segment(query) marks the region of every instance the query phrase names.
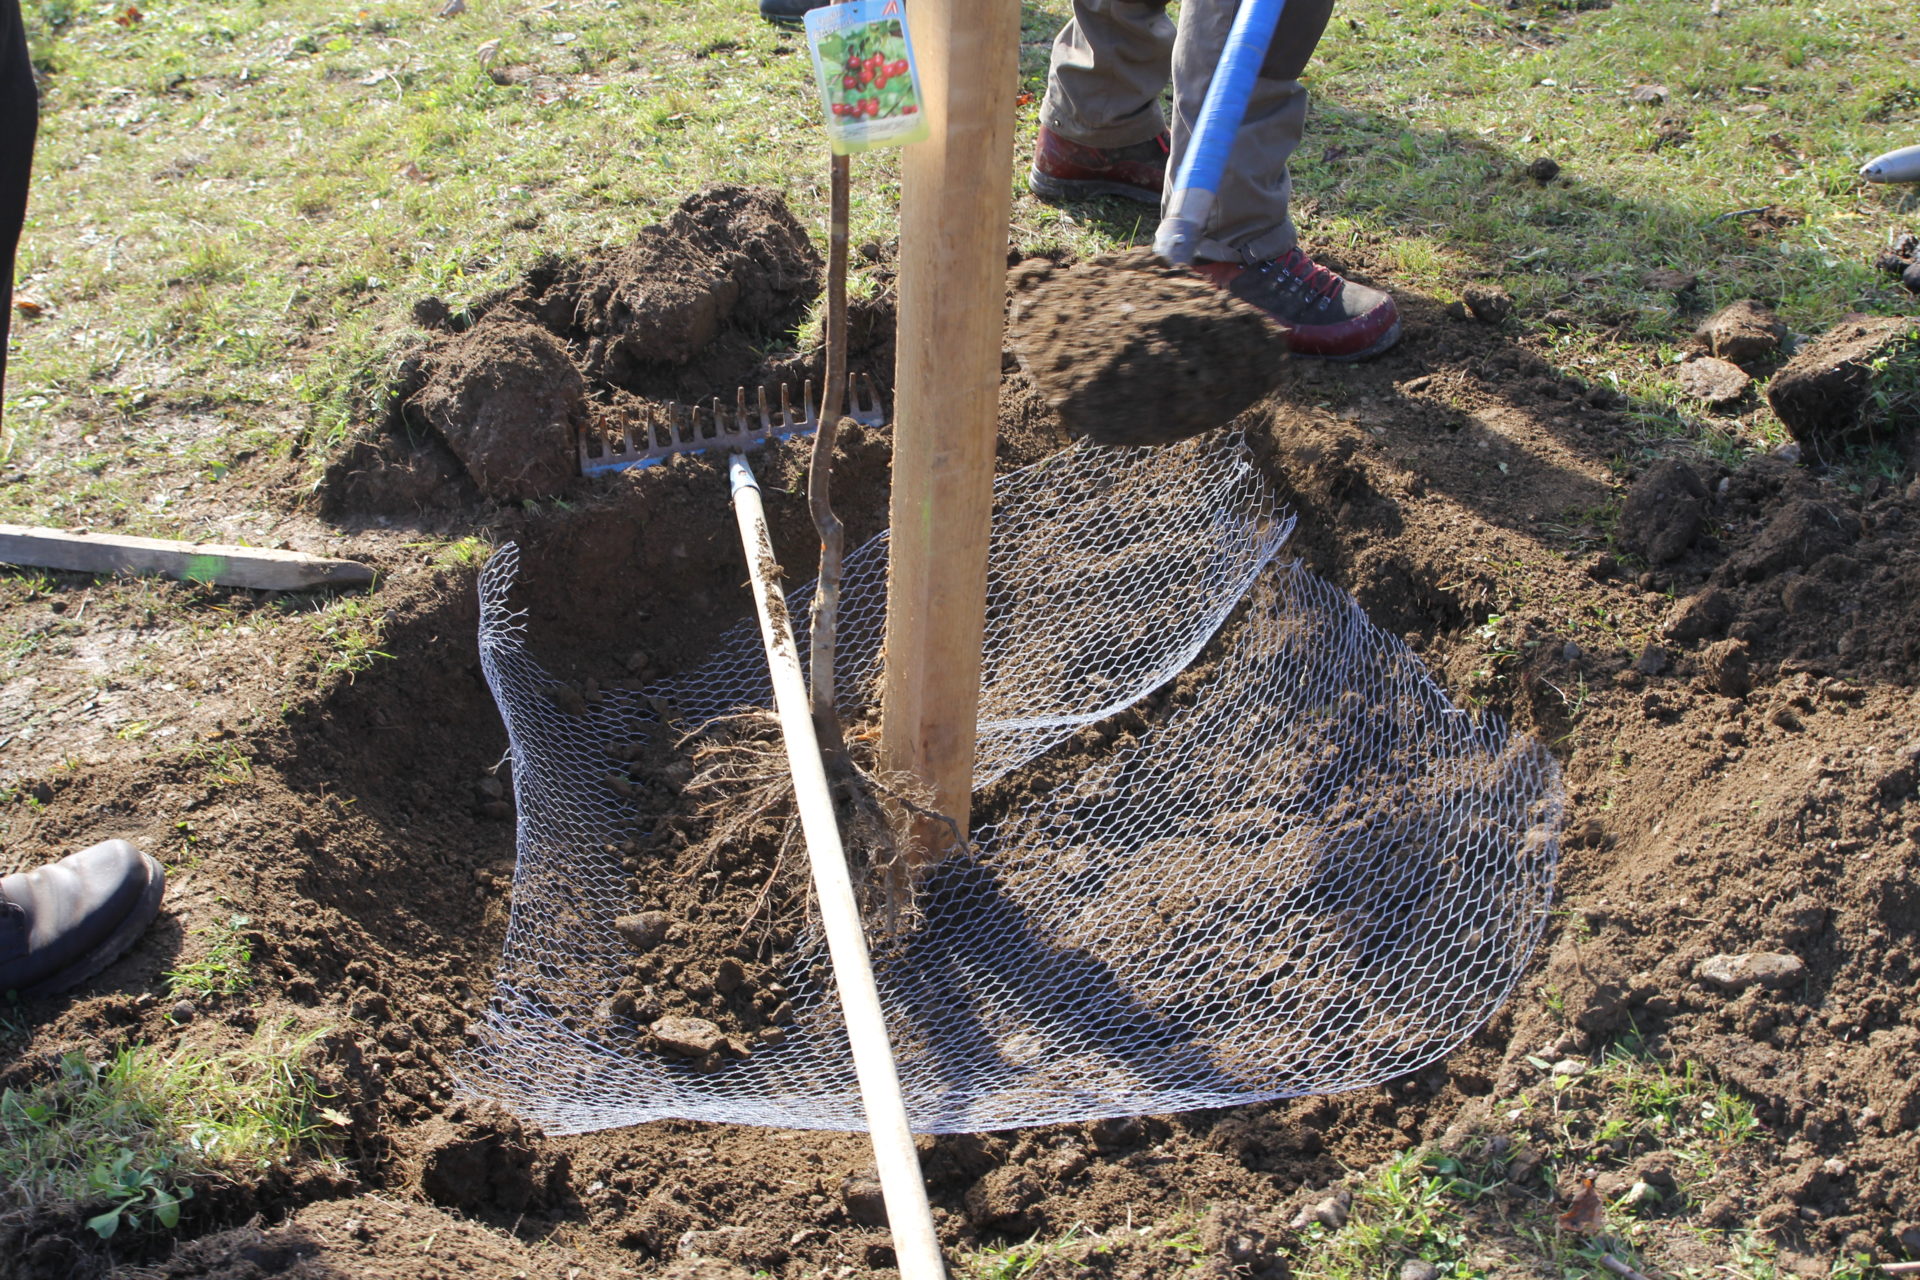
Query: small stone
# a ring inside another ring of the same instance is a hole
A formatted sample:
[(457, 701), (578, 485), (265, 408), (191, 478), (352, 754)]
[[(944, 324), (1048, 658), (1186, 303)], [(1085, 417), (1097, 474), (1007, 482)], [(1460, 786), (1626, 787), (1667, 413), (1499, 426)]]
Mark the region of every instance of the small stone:
[(1464, 301), (1456, 300), (1445, 305), (1445, 312), (1449, 318), (1459, 321), (1466, 321), (1469, 317), (1467, 305)]
[(1644, 1204), (1657, 1204), (1662, 1198), (1662, 1194), (1646, 1181), (1634, 1181), (1617, 1203), (1621, 1207), (1631, 1208)]
[(649, 1030), (661, 1049), (683, 1057), (703, 1060), (711, 1056), (716, 1057), (727, 1044), (726, 1037), (714, 1023), (703, 1019), (670, 1014), (654, 1022)]
[(185, 1024), (192, 1021), (198, 1012), (193, 1001), (184, 998), (177, 1001), (169, 1011), (169, 1016), (173, 1022)]
[(1577, 1059), (1565, 1058), (1554, 1063), (1551, 1069), (1551, 1074), (1558, 1077), (1576, 1077), (1584, 1074), (1587, 1069), (1587, 1064)]
[(1497, 325), (1505, 321), (1514, 311), (1514, 299), (1504, 290), (1493, 286), (1469, 285), (1463, 289), (1463, 298), (1466, 306), (1476, 320), (1489, 325)]
[(1896, 1228), (1895, 1235), (1898, 1242), (1909, 1255), (1920, 1256), (1920, 1223), (1906, 1223)]
[(1645, 676), (1656, 676), (1666, 669), (1668, 658), (1666, 650), (1658, 645), (1648, 644), (1634, 663), (1634, 670)]
[(1569, 663), (1577, 662), (1583, 655), (1583, 651), (1577, 643), (1572, 641), (1567, 641), (1563, 646), (1561, 653), (1562, 660)]
[(1560, 174), (1561, 166), (1553, 158), (1544, 156), (1534, 159), (1527, 167), (1528, 176), (1541, 183), (1550, 182)]
[(1632, 88), (1628, 95), (1629, 101), (1643, 105), (1658, 105), (1664, 103), (1670, 95), (1670, 90), (1665, 84), (1639, 84)]
[(870, 1227), (884, 1227), (888, 1225), (888, 1217), (882, 1188), (876, 1175), (870, 1170), (849, 1175), (842, 1182), (842, 1204), (850, 1220), (859, 1225)]
[(1744, 396), (1752, 382), (1750, 375), (1737, 365), (1717, 357), (1708, 356), (1683, 363), (1676, 368), (1675, 379), (1686, 394), (1715, 408), (1731, 404)]
[(1901, 283), (1908, 290), (1916, 294), (1920, 294), (1920, 261), (1906, 267), (1901, 276)]
[(505, 800), (496, 800), (483, 803), (480, 807), (480, 811), (483, 816), (491, 820), (504, 820), (511, 819), (514, 815), (513, 805)]
[(1351, 1195), (1337, 1193), (1318, 1202), (1311, 1211), (1311, 1220), (1330, 1230), (1338, 1230), (1346, 1224), (1350, 1211)]
[(484, 776), (475, 781), (475, 790), (483, 800), (498, 800), (504, 798), (504, 786), (497, 777), (489, 776)]
[(1413, 1258), (1403, 1261), (1398, 1272), (1399, 1280), (1437, 1280), (1442, 1273), (1437, 1265), (1424, 1259)]
[(1734, 955), (1718, 954), (1702, 961), (1694, 968), (1694, 976), (1701, 981), (1731, 993), (1738, 993), (1756, 985), (1775, 990), (1791, 985), (1804, 977), (1806, 966), (1799, 957), (1787, 953), (1763, 952)]
[(1742, 299), (1722, 308), (1702, 322), (1695, 335), (1706, 347), (1709, 354), (1739, 364), (1766, 359), (1777, 353), (1785, 336), (1785, 326), (1771, 310), (1754, 300)]
[(627, 944), (637, 952), (651, 951), (663, 942), (671, 925), (671, 918), (663, 911), (647, 911), (618, 917), (614, 922), (615, 930)]

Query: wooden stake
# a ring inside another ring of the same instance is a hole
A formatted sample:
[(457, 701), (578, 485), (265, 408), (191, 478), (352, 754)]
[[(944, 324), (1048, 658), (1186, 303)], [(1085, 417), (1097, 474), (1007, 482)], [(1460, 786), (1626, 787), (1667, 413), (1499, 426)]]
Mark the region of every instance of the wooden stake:
[(77, 534), (53, 529), (0, 525), (0, 563), (65, 571), (132, 575), (155, 574), (187, 581), (265, 590), (305, 590), (325, 587), (340, 588), (370, 585), (375, 576), (371, 567), (350, 561), (319, 557), (297, 552), (105, 534)]
[[(984, 625), (987, 549), (1000, 372), (1020, 9), (1018, 0), (908, 0), (908, 16), (932, 137), (904, 149), (889, 584), (881, 750), (882, 767), (912, 774), (930, 787), (935, 808), (953, 818), (963, 834), (968, 820)], [(935, 857), (950, 838), (943, 829), (923, 823)]]

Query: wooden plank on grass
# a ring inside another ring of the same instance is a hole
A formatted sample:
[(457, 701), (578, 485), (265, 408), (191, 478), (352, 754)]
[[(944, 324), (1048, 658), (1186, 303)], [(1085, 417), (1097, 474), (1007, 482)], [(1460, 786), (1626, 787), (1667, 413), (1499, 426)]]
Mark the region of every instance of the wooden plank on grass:
[(357, 562), (313, 556), (298, 552), (58, 530), (0, 524), (0, 564), (73, 572), (135, 575), (152, 574), (188, 581), (265, 590), (299, 590), (364, 586), (373, 582), (374, 569)]
[[(1018, 0), (913, 0), (908, 10), (931, 136), (903, 152), (891, 540), (881, 750), (883, 768), (910, 773), (929, 787), (935, 807), (966, 829), (970, 799), (984, 626), (987, 549), (1000, 375), (1020, 11)], [(928, 823), (936, 857), (945, 833)]]

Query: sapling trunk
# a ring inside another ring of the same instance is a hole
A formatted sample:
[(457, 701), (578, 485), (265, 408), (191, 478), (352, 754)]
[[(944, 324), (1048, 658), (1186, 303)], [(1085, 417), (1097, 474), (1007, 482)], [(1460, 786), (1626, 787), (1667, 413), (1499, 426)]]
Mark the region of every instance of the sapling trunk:
[(848, 247), (849, 157), (837, 154), (831, 157), (829, 252), (827, 270), (826, 357), (819, 425), (813, 443), (808, 476), (808, 501), (821, 546), (818, 579), (810, 616), (810, 711), (823, 752), (835, 768), (845, 765), (845, 739), (836, 709), (835, 663), (837, 620), (842, 570), (844, 529), (830, 505), (833, 457), (847, 383), (847, 352), (846, 278)]

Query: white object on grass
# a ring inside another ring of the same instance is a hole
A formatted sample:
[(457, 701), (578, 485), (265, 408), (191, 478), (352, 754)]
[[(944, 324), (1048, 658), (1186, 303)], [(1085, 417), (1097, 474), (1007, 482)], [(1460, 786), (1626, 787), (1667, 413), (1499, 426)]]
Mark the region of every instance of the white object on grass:
[(1907, 183), (1920, 182), (1920, 144), (1890, 151), (1867, 162), (1859, 171), (1859, 176), (1868, 181), (1879, 183)]

